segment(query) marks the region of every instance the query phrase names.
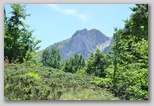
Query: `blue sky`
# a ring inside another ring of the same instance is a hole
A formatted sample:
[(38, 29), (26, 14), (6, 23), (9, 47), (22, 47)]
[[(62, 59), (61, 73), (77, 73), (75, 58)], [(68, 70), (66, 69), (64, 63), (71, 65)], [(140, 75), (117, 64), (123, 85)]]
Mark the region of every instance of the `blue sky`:
[[(114, 32), (114, 27), (116, 27), (123, 28), (124, 24), (123, 20), (128, 19), (130, 15), (133, 12), (128, 8), (133, 6), (134, 8), (135, 4), (27, 4), (26, 9), (27, 7), (27, 13), (33, 14), (25, 20), (25, 23), (29, 25), (31, 27), (28, 29), (33, 29), (35, 30), (33, 34), (34, 35), (36, 39), (38, 39), (42, 41), (39, 45), (41, 46), (40, 50), (44, 49), (50, 45), (54, 44), (55, 43), (66, 39), (71, 37), (75, 32), (76, 30), (80, 30), (84, 28), (86, 28), (89, 30), (94, 28), (99, 30), (104, 34), (109, 37), (112, 37)], [(9, 6), (10, 5), (5, 4), (4, 6), (6, 10), (8, 14), (11, 10)]]

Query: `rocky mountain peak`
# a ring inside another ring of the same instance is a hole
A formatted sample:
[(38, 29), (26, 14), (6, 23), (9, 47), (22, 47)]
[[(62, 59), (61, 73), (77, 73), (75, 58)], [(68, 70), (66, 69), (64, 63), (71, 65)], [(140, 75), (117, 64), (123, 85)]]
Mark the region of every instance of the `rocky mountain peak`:
[(74, 33), (72, 37), (78, 36), (82, 35), (83, 36), (88, 34), (88, 30), (85, 28), (81, 30), (78, 30)]
[(50, 46), (50, 47), (55, 46), (59, 47), (62, 54), (63, 58), (67, 58), (74, 54), (74, 53), (78, 53), (83, 55), (86, 59), (90, 54), (90, 53), (95, 51), (96, 48), (100, 49), (102, 52), (107, 53), (107, 51), (108, 51), (110, 47), (113, 42), (112, 38), (110, 38), (105, 35), (100, 31), (96, 29), (87, 30), (85, 27), (84, 29), (78, 30), (72, 35), (72, 37), (67, 40), (61, 41), (57, 43)]

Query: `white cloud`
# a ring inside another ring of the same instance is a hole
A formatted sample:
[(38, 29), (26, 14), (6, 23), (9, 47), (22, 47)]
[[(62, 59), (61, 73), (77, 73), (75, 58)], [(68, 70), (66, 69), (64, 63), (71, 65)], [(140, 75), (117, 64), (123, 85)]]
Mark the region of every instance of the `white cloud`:
[(58, 6), (59, 5), (53, 4), (48, 4), (51, 8), (55, 10), (64, 14), (66, 14), (74, 16), (84, 21), (86, 21), (88, 19), (88, 15), (84, 14), (77, 13), (77, 10), (73, 9), (63, 9)]
[(65, 10), (65, 13), (70, 14), (75, 14), (76, 12), (77, 11), (72, 9), (69, 9)]

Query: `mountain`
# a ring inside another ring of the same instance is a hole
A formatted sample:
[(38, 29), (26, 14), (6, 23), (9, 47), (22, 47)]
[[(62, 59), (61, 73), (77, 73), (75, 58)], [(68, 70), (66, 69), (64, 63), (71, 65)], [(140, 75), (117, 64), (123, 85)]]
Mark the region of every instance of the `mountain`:
[(78, 30), (73, 34), (71, 38), (64, 40), (49, 46), (49, 47), (46, 48), (50, 49), (54, 46), (58, 47), (58, 49), (59, 47), (62, 54), (63, 59), (64, 58), (68, 58), (69, 57), (76, 52), (77, 53), (82, 54), (86, 59), (89, 55), (90, 57), (90, 53), (95, 51), (96, 49), (97, 48), (101, 50), (102, 52), (107, 53), (110, 48), (110, 47), (113, 43), (113, 39), (109, 37), (108, 37), (105, 35), (100, 31), (96, 29), (87, 30), (85, 27), (84, 29), (80, 30)]

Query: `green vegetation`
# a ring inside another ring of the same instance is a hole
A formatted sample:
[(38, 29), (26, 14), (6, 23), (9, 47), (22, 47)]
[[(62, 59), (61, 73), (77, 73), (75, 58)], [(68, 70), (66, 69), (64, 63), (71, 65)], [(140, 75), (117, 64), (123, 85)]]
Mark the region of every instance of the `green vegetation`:
[(76, 71), (83, 69), (85, 65), (85, 60), (83, 56), (81, 55), (79, 55), (76, 53), (69, 58), (70, 59), (65, 60), (64, 65), (64, 71), (67, 72), (76, 73)]
[(44, 66), (49, 66), (55, 68), (60, 68), (60, 64), (61, 66), (60, 62), (61, 58), (61, 54), (59, 49), (55, 47), (51, 47), (53, 48), (51, 50), (47, 49), (44, 50), (41, 57), (42, 60), (41, 60)]
[(113, 94), (112, 94), (105, 90), (99, 87), (92, 84), (92, 77), (69, 73), (64, 72), (57, 69), (52, 68), (48, 67), (40, 67), (38, 66), (28, 67), (24, 64), (10, 64), (9, 66), (5, 68), (4, 85), (4, 92), (5, 100), (118, 100), (118, 98), (114, 97)]
[[(113, 77), (113, 91), (115, 95), (119, 97), (124, 99), (143, 100), (147, 100), (148, 98), (148, 5), (143, 4), (145, 5), (138, 4), (136, 8), (130, 8), (134, 11), (133, 12), (130, 16), (130, 20), (125, 20), (125, 25), (124, 29), (121, 29), (115, 28), (115, 32), (113, 37), (115, 41), (111, 49), (112, 51), (111, 56), (113, 59), (114, 66)], [(107, 70), (110, 71), (112, 70)]]
[(86, 72), (89, 74), (96, 76), (103, 77), (104, 78), (106, 76), (105, 71), (106, 68), (108, 67), (109, 63), (107, 58), (105, 54), (103, 53), (98, 49), (96, 49), (96, 52), (91, 54), (91, 55), (87, 60), (87, 65)]
[[(26, 55), (31, 55), (26, 53), (34, 52), (34, 51), (39, 49), (39, 47), (37, 47), (37, 44), (41, 41), (39, 40), (35, 41), (35, 38), (31, 35), (33, 34), (33, 30), (29, 30), (28, 27), (28, 25), (24, 23), (24, 20), (31, 14), (27, 14), (26, 11), (26, 5), (13, 4), (15, 5), (11, 5), (12, 10), (10, 14), (12, 15), (9, 17), (7, 17), (5, 13), (5, 8), (4, 11), (4, 44), (4, 57), (5, 61), (7, 59), (10, 63), (16, 61), (22, 63)], [(28, 52), (29, 51), (31, 52)]]
[[(33, 31), (29, 31), (26, 24), (24, 24), (22, 19), (26, 19), (25, 18), (30, 15), (25, 13), (25, 6), (17, 5), (11, 5), (12, 11), (12, 15), (9, 19), (4, 13), (4, 41), (4, 49), (5, 53), (4, 58), (6, 64), (4, 70), (4, 99), (7, 100), (148, 100), (148, 4), (137, 4), (136, 7), (130, 9), (134, 12), (130, 15), (130, 19), (124, 21), (125, 23), (124, 28), (119, 29), (116, 27), (113, 35), (114, 43), (111, 48), (108, 54), (103, 53), (97, 49), (96, 52), (92, 53), (89, 58), (85, 59), (83, 56), (76, 53), (69, 58), (65, 60), (61, 58), (61, 54), (59, 49), (55, 47), (50, 49), (46, 49), (42, 52), (41, 56), (34, 51), (37, 49), (37, 45), (40, 41), (39, 40), (35, 42), (32, 36)], [(5, 14), (5, 8), (4, 11)]]

